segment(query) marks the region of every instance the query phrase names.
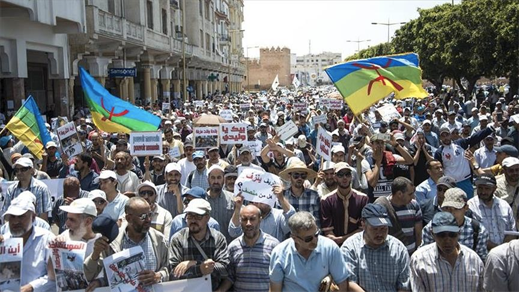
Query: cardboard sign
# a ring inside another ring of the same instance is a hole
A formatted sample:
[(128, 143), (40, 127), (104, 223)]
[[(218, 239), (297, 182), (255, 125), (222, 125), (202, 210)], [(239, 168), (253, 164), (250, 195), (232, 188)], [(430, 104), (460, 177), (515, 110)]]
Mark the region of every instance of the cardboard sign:
[(235, 196), (241, 193), (245, 200), (252, 202), (258, 202), (267, 204), (273, 207), (277, 199), (273, 191), (273, 187), (282, 185), (280, 178), (276, 175), (251, 168), (245, 168), (238, 177), (235, 183), (234, 194)]
[(312, 119), (312, 124), (314, 125), (318, 123), (325, 124), (327, 123), (327, 115), (325, 114), (324, 114), (317, 116), (313, 116)]
[(389, 123), (390, 122), (395, 119), (399, 119), (402, 117), (393, 104), (384, 104), (384, 105), (376, 109), (381, 115), (383, 120)]
[(175, 147), (170, 148), (169, 155), (170, 157), (175, 158), (179, 158), (181, 155), (179, 148), (180, 147), (175, 146)]
[(170, 103), (166, 102), (163, 102), (162, 105), (162, 111), (169, 110), (170, 110)]
[(204, 107), (204, 105), (205, 105), (203, 100), (197, 100), (193, 101), (194, 106), (200, 108)]
[[(252, 141), (247, 141), (243, 143), (243, 145), (249, 147), (251, 150), (251, 154), (254, 156), (260, 156), (262, 148), (262, 142), (259, 140), (256, 140)], [(255, 153), (252, 153), (253, 152)]]
[(326, 131), (323, 127), (319, 127), (318, 132), (317, 139), (316, 152), (326, 161), (331, 161), (332, 136), (331, 134)]
[(243, 142), (247, 141), (247, 124), (243, 123), (237, 124), (239, 123), (224, 123), (219, 125), (220, 127), (220, 144), (243, 144)]
[(328, 109), (333, 110), (338, 110), (342, 109), (344, 105), (344, 101), (339, 99), (330, 99), (327, 101), (327, 105)]
[(57, 133), (63, 153), (68, 155), (69, 158), (73, 157), (83, 152), (83, 148), (78, 136), (74, 122), (70, 122), (61, 127), (57, 128)]
[(104, 268), (108, 279), (110, 290), (112, 292), (127, 292), (136, 290), (139, 291), (147, 291), (143, 285), (139, 282), (138, 277), (139, 272), (143, 271), (146, 266), (144, 253), (141, 246), (136, 246), (129, 249), (123, 250), (103, 259)]
[[(51, 257), (56, 279), (56, 291), (60, 292), (63, 291), (68, 291), (80, 289), (84, 289), (88, 287), (88, 282), (84, 273), (83, 263), (84, 261), (87, 244), (85, 242), (75, 241), (68, 241), (64, 242), (52, 242), (48, 245), (51, 252)], [(73, 279), (73, 281), (66, 280), (68, 279)]]
[(219, 115), (227, 121), (233, 122), (233, 114), (232, 110), (228, 109), (222, 109), (224, 110), (220, 110)]
[(251, 107), (252, 106), (248, 103), (244, 103), (240, 104), (240, 107), (241, 111), (248, 111)]
[(130, 147), (130, 154), (138, 156), (149, 156), (162, 155), (162, 131), (157, 131), (155, 132), (131, 132), (129, 141)]
[(307, 111), (307, 104), (304, 102), (294, 102), (293, 107), (295, 110), (305, 112), (303, 111)]
[(218, 147), (219, 137), (219, 127), (193, 127), (194, 143), (194, 148), (199, 149), (208, 149), (212, 147)]
[(287, 140), (298, 132), (298, 128), (296, 124), (291, 120), (287, 122), (282, 126), (280, 127), (278, 133), (276, 133), (280, 136), (280, 140), (283, 141)]

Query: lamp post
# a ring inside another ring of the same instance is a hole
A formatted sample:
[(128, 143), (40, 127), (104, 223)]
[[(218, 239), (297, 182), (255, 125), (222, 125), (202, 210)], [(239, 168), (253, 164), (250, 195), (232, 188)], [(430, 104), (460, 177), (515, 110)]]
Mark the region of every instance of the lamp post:
[(360, 40), (359, 38), (356, 40), (346, 40), (346, 42), (350, 42), (357, 43), (357, 48), (358, 46), (357, 52), (360, 51), (360, 43), (364, 42), (368, 42), (372, 41), (370, 39), (364, 40)]
[(397, 25), (401, 25), (407, 23), (405, 22), (397, 22), (391, 23), (388, 18), (388, 22), (387, 23), (373, 22), (372, 21), (372, 25), (386, 25), (388, 29), (387, 36), (387, 41), (389, 44), (390, 38), (390, 26)]
[(249, 67), (249, 53), (248, 53), (250, 48), (259, 48), (259, 46), (253, 46), (251, 47), (247, 47), (246, 50), (247, 54), (246, 58), (247, 62), (247, 69), (246, 67), (247, 75), (247, 91), (250, 91), (250, 84)]

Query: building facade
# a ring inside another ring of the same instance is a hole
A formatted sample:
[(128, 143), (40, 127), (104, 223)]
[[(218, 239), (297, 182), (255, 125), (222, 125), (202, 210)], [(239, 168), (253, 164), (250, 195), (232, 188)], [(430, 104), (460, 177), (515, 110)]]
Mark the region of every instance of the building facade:
[(79, 106), (85, 106), (78, 73), (80, 66), (84, 68), (114, 95), (138, 105), (146, 105), (169, 100), (181, 105), (184, 100), (184, 83), (186, 91), (186, 101), (195, 98), (200, 99), (211, 93), (228, 91), (235, 92), (241, 91), (241, 86), (245, 73), (242, 44), (243, 0), (47, 0), (43, 1), (13, 0), (0, 0), (0, 111), (10, 111), (19, 108), (24, 98), (31, 94), (36, 99), (41, 111), (49, 114), (71, 116)]
[(291, 73), (297, 77), (303, 86), (314, 86), (324, 84), (330, 84), (332, 83), (324, 69), (329, 66), (343, 62), (342, 61), (341, 53), (324, 52), (319, 54), (309, 54), (302, 56), (292, 56)]
[(260, 54), (259, 59), (251, 59), (247, 60), (246, 73), (247, 77), (244, 81), (243, 86), (246, 90), (250, 91), (269, 90), (277, 74), (280, 86), (288, 86), (291, 84), (292, 78), (290, 74), (290, 49), (285, 47), (281, 48), (260, 48)]

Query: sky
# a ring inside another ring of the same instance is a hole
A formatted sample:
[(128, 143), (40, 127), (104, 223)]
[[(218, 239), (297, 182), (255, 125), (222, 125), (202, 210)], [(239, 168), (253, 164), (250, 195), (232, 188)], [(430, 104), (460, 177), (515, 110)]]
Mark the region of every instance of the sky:
[[(372, 25), (372, 22), (387, 23), (398, 23), (416, 19), (419, 15), (417, 10), (420, 8), (425, 9), (447, 3), (452, 3), (452, 0), (424, 0), (420, 1), (412, 0), (308, 0), (304, 1), (292, 0), (244, 0), (244, 20), (242, 27), (244, 36), (243, 41), (244, 55), (253, 58), (259, 58), (259, 49), (254, 47), (288, 47), (294, 53), (300, 56), (310, 53), (315, 54), (326, 52), (342, 53), (343, 58), (353, 54), (360, 46), (361, 50), (387, 41), (388, 25)], [(391, 38), (400, 25), (393, 25), (389, 26)], [(459, 4), (461, 0), (454, 0), (454, 4)], [(354, 41), (365, 41), (360, 43), (347, 41)]]

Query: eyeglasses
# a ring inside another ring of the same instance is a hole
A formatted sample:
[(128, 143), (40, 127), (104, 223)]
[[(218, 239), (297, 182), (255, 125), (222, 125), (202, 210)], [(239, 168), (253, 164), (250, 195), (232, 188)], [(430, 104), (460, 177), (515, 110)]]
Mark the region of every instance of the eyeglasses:
[(22, 168), (14, 168), (14, 172), (16, 173), (25, 172), (29, 170), (30, 169), (32, 168), (28, 167), (24, 167)]
[(308, 236), (304, 238), (300, 237), (301, 236), (295, 235), (295, 236), (306, 243), (312, 242), (311, 241), (315, 238), (317, 238), (320, 233), (320, 229), (317, 229), (316, 233), (314, 235)]
[(143, 190), (145, 191), (140, 191), (139, 194), (140, 198), (141, 197), (147, 196), (150, 197), (155, 195), (155, 192), (151, 190)]
[(202, 220), (205, 215), (206, 214), (202, 215), (189, 213), (187, 214), (186, 215), (186, 219), (191, 220), (198, 220), (196, 221)]
[[(142, 221), (146, 221), (147, 219), (151, 220), (152, 219), (153, 213), (151, 212), (147, 213), (144, 213), (138, 216), (138, 218)], [(131, 215), (135, 215), (133, 214), (128, 214)]]
[(353, 174), (350, 172), (338, 172), (340, 173), (336, 173), (336, 175), (338, 178), (342, 178), (346, 176), (347, 177), (349, 177)]
[(452, 238), (456, 238), (458, 235), (458, 233), (452, 232), (442, 232), (435, 234), (436, 237), (443, 238), (449, 237)]
[(103, 205), (106, 201), (102, 199), (98, 200), (93, 200), (93, 202), (97, 205)]
[(292, 172), (291, 177), (295, 179), (299, 179), (300, 178), (305, 179), (307, 178), (307, 174), (305, 173), (293, 173)]

